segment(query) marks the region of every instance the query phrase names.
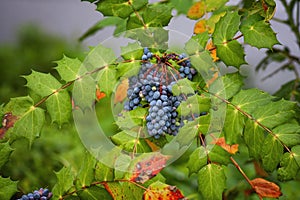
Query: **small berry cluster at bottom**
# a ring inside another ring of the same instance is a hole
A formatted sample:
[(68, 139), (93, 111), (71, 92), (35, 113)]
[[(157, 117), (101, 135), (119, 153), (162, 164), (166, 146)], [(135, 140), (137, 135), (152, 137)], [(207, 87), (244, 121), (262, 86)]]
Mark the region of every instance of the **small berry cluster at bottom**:
[(41, 188), (39, 190), (35, 190), (33, 193), (29, 193), (26, 195), (24, 195), (20, 198), (16, 200), (48, 200), (52, 198), (52, 193), (48, 190), (50, 189), (45, 189)]

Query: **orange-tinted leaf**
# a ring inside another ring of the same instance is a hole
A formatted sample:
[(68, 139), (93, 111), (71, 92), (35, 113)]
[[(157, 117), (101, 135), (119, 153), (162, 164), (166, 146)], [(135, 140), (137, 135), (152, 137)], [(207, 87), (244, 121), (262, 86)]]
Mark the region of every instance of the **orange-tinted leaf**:
[(212, 41), (211, 39), (210, 43), (209, 41), (206, 47), (206, 49), (210, 51), (210, 54), (213, 59), (214, 62), (218, 61), (219, 59), (217, 56), (217, 52), (215, 47)]
[(18, 118), (18, 117), (13, 115), (11, 114), (13, 113), (9, 112), (7, 113), (3, 116), (2, 123), (2, 127), (0, 129), (0, 139), (3, 138), (8, 129), (14, 126), (14, 124)]
[(221, 147), (231, 154), (235, 154), (238, 150), (238, 146), (239, 146), (238, 144), (234, 144), (232, 145), (226, 144), (225, 138), (223, 137), (217, 139), (213, 142), (217, 145)]
[(253, 162), (254, 164), (254, 168), (257, 175), (261, 177), (266, 177), (270, 175), (263, 169), (259, 163), (260, 162), (255, 161)]
[(150, 179), (159, 173), (165, 166), (166, 162), (169, 158), (169, 156), (166, 156), (159, 153), (154, 153), (156, 154), (150, 154), (150, 155), (143, 158), (136, 163), (133, 170), (132, 175), (130, 178), (131, 181), (143, 183)]
[(127, 95), (127, 91), (129, 86), (128, 79), (124, 79), (118, 86), (115, 93), (114, 104), (121, 102), (125, 99)]
[(189, 10), (187, 14), (187, 18), (188, 17), (192, 19), (198, 19), (202, 17), (205, 13), (205, 6), (203, 2), (196, 2)]
[(180, 190), (175, 187), (177, 186), (172, 186), (159, 182), (155, 182), (148, 187), (148, 190), (145, 191), (143, 196), (143, 200), (184, 200), (186, 199)]
[(258, 178), (251, 180), (251, 182), (252, 186), (255, 191), (260, 197), (261, 198), (267, 197), (270, 198), (276, 198), (280, 197), (282, 193), (281, 194), (280, 188), (279, 186), (272, 182), (270, 182), (264, 179), (260, 178)]
[(208, 29), (207, 24), (205, 19), (201, 19), (203, 20), (200, 20), (195, 24), (194, 29), (194, 33), (197, 34), (198, 34), (208, 31)]
[(102, 93), (100, 89), (97, 85), (96, 92), (96, 100), (99, 101), (107, 95), (103, 92)]
[(154, 152), (155, 152), (159, 150), (161, 148), (159, 147), (154, 143), (148, 139), (145, 139), (146, 142), (151, 149), (153, 153)]
[(218, 78), (219, 74), (220, 73), (216, 72), (213, 74), (213, 76), (210, 80), (206, 81), (206, 86), (208, 87)]

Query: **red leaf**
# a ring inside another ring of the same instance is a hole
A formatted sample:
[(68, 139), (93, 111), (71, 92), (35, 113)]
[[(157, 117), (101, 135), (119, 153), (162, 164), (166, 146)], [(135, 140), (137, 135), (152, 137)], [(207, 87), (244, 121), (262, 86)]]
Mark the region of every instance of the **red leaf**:
[(2, 127), (0, 129), (0, 139), (3, 138), (8, 129), (14, 126), (14, 124), (18, 118), (18, 117), (13, 115), (11, 114), (13, 113), (9, 112), (7, 113), (3, 116), (2, 123)]
[(234, 144), (232, 145), (226, 144), (225, 138), (224, 137), (220, 137), (222, 138), (215, 139), (214, 143), (219, 146), (221, 147), (231, 154), (235, 154), (238, 150), (238, 146), (239, 146), (238, 144)]
[(105, 93), (100, 91), (100, 88), (97, 87), (96, 92), (96, 100), (99, 101), (107, 95)]
[(257, 178), (252, 180), (251, 179), (251, 183), (252, 187), (259, 196), (261, 198), (267, 197), (270, 198), (277, 198), (281, 196), (282, 194), (280, 190), (280, 187), (274, 183), (261, 178)]
[(155, 154), (151, 154), (150, 157), (147, 157), (143, 158), (136, 163), (133, 170), (132, 175), (130, 178), (130, 181), (138, 182), (143, 183), (150, 179), (159, 173), (165, 166), (166, 162), (169, 158), (169, 156), (166, 156), (159, 153)]
[(149, 186), (148, 190), (145, 191), (143, 196), (143, 200), (184, 200), (186, 199), (179, 189), (176, 188), (176, 186), (172, 186), (159, 182), (155, 182)]

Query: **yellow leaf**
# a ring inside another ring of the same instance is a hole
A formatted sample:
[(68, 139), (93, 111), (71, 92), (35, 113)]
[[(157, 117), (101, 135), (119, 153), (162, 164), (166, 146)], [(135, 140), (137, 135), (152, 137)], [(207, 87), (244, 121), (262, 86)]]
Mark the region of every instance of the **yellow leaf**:
[(196, 2), (189, 10), (187, 14), (187, 18), (188, 17), (191, 19), (198, 19), (202, 17), (205, 13), (205, 6), (203, 2)]
[(197, 34), (198, 34), (208, 31), (208, 27), (206, 22), (207, 21), (203, 19), (201, 20), (200, 20), (195, 24), (194, 29), (194, 33)]
[(217, 56), (216, 48), (215, 47), (212, 41), (209, 41), (206, 47), (206, 49), (210, 51), (210, 54), (213, 59), (214, 62), (218, 61), (219, 59)]

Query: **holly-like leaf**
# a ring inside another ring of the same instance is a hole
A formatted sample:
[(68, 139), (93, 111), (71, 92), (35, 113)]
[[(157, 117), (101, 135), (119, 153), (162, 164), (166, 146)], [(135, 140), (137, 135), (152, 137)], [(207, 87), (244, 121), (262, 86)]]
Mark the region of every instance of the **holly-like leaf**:
[(110, 194), (103, 188), (96, 186), (91, 186), (93, 187), (86, 188), (78, 192), (78, 197), (79, 195), (80, 199), (97, 200), (99, 199), (112, 200), (112, 198)]
[(213, 43), (216, 45), (220, 45), (225, 43), (233, 39), (233, 38), (239, 29), (240, 17), (238, 14), (238, 12), (227, 12), (217, 23), (215, 26), (215, 30), (212, 36), (213, 36)]
[(143, 200), (148, 200), (159, 199), (170, 200), (185, 199), (185, 198), (181, 191), (174, 186), (171, 186), (161, 182), (157, 181), (157, 182), (152, 183), (144, 193), (143, 196)]
[(262, 153), (261, 151), (262, 157), (262, 165), (264, 169), (265, 170), (271, 172), (275, 170), (280, 161), (281, 157), (283, 154), (283, 150), (284, 150), (282, 145), (276, 138), (271, 135), (268, 135), (266, 138), (262, 147)]
[(97, 5), (97, 10), (101, 12), (104, 16), (115, 16), (123, 18), (126, 18), (130, 16), (130, 14), (134, 12), (134, 10), (138, 10), (145, 6), (146, 5), (148, 1), (146, 0), (103, 0), (96, 3)]
[(13, 181), (9, 178), (4, 178), (0, 176), (0, 199), (3, 200), (10, 200), (13, 195), (14, 194), (18, 191), (17, 187), (18, 181)]
[(204, 199), (211, 200), (221, 200), (223, 191), (225, 189), (226, 181), (224, 170), (221, 166), (214, 164), (208, 164), (208, 165), (204, 167), (199, 171), (198, 176), (198, 189), (201, 193), (202, 194)]
[(126, 20), (122, 18), (118, 17), (105, 17), (105, 18), (98, 22), (86, 31), (79, 39), (81, 41), (94, 34), (99, 31), (108, 26), (116, 26), (116, 28), (113, 34), (115, 35), (113, 36), (117, 36), (123, 32), (127, 31), (126, 30)]
[(222, 137), (217, 139), (214, 141), (214, 145), (215, 144), (221, 147), (229, 153), (231, 154), (235, 154), (238, 150), (238, 146), (240, 145), (236, 144), (231, 145), (227, 144), (224, 137)]
[(256, 124), (250, 119), (249, 118), (246, 122), (244, 130), (244, 138), (245, 142), (248, 147), (249, 152), (250, 156), (251, 156), (257, 159), (261, 158), (261, 149), (263, 145), (264, 137), (264, 131), (261, 127)]
[(270, 24), (264, 20), (262, 20), (260, 15), (252, 15), (246, 19), (242, 24), (240, 29), (244, 36), (244, 41), (249, 44), (255, 47), (260, 48), (267, 48), (271, 49), (275, 44), (279, 44), (278, 39), (277, 41), (276, 35), (270, 26)]
[(9, 159), (11, 152), (12, 154), (13, 149), (10, 147), (9, 142), (5, 142), (7, 143), (0, 143), (0, 170), (1, 168)]
[(166, 163), (170, 156), (166, 156), (160, 153), (148, 153), (150, 154), (145, 154), (138, 157), (133, 161), (131, 168), (133, 167), (133, 168), (130, 173), (131, 173), (130, 179), (131, 181), (143, 183), (157, 175), (165, 166)]
[(242, 46), (238, 41), (234, 40), (230, 41), (223, 44), (215, 44), (217, 48), (217, 55), (220, 59), (222, 61), (228, 66), (232, 66), (239, 67), (243, 64), (246, 64), (246, 62), (244, 58), (245, 55), (244, 50)]
[(191, 19), (198, 19), (202, 17), (205, 13), (206, 11), (206, 7), (203, 1), (199, 1), (199, 2), (194, 3), (190, 8), (187, 14), (187, 17)]
[(77, 184), (79, 189), (81, 188), (85, 188), (85, 187), (90, 185), (94, 179), (94, 169), (96, 164), (96, 160), (95, 159), (92, 155), (87, 152), (86, 153), (83, 162), (81, 165), (81, 167), (77, 175)]
[(125, 182), (108, 182), (104, 184), (105, 188), (110, 194), (114, 200), (135, 199), (141, 199), (142, 196), (144, 191), (143, 189), (131, 183)]
[(53, 122), (55, 122), (60, 126), (63, 124), (68, 122), (71, 115), (71, 111), (72, 107), (69, 94), (66, 90), (60, 90), (58, 89), (62, 87), (62, 84), (57, 81), (51, 74), (46, 74), (34, 71), (29, 75), (24, 77), (27, 81), (27, 82), (26, 86), (36, 93), (37, 94), (42, 97), (52, 94), (46, 101), (46, 103), (47, 109)]
[(58, 172), (54, 172), (56, 173), (57, 181), (52, 190), (54, 197), (58, 198), (62, 198), (62, 197), (73, 185), (74, 175), (72, 171), (71, 167), (64, 167)]
[(251, 180), (252, 187), (253, 187), (255, 191), (260, 197), (261, 198), (279, 198), (281, 195), (280, 187), (274, 183), (261, 178), (258, 178)]
[(73, 59), (68, 57), (64, 55), (62, 59), (55, 62), (57, 65), (57, 67), (55, 68), (58, 72), (62, 80), (66, 81), (67, 82), (75, 80), (78, 76), (78, 71), (81, 65), (81, 61), (77, 58)]
[(34, 107), (33, 103), (34, 103), (32, 99), (29, 96), (23, 97), (12, 98), (8, 104), (3, 108), (7, 111), (12, 112), (12, 114), (17, 116), (18, 120), (15, 123), (12, 129), (9, 129), (13, 134), (12, 138), (16, 139), (17, 138), (24, 137), (29, 140), (29, 145), (30, 147), (32, 143), (35, 138), (39, 136), (45, 119), (44, 111), (40, 108), (36, 107)]

